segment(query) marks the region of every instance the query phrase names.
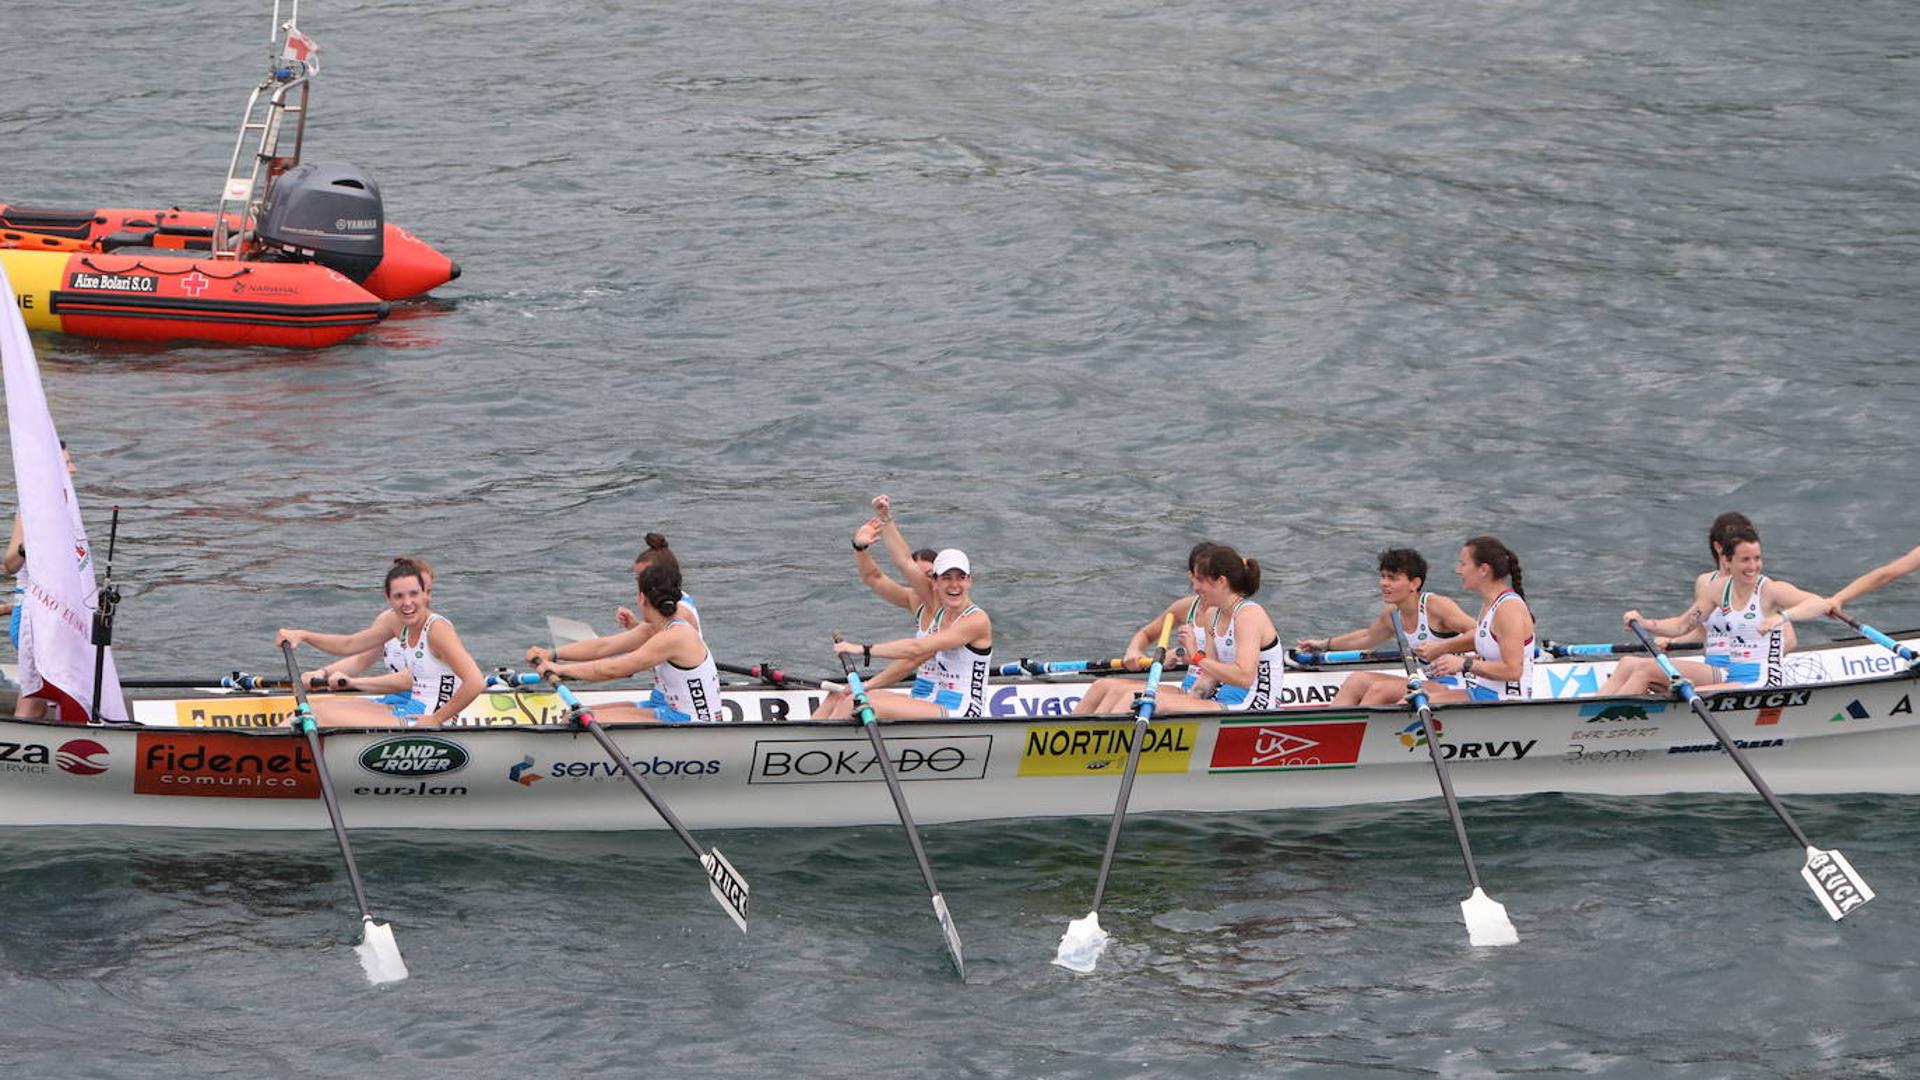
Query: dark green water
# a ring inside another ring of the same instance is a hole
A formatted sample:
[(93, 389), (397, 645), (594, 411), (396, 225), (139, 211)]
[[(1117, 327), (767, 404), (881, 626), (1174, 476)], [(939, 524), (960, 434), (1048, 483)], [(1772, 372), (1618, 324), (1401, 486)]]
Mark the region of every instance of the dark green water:
[[(710, 4), (679, 8), (308, 1), (301, 22), (324, 48), (308, 158), (356, 160), (382, 180), (390, 216), (460, 260), (465, 276), (355, 343), (322, 353), (35, 342), (97, 539), (122, 504), (120, 666), (131, 675), (271, 670), (274, 627), (363, 624), (390, 556), (417, 551), (439, 567), (436, 600), (486, 665), (514, 658), (556, 611), (608, 623), (643, 531), (672, 536), (721, 658), (824, 669), (829, 629), (881, 636), (899, 623), (858, 587), (844, 545), (872, 492), (892, 491), (912, 540), (967, 548), (1005, 656), (1098, 653), (1180, 587), (1180, 557), (1201, 536), (1232, 542), (1267, 566), (1262, 597), (1287, 637), (1346, 628), (1371, 613), (1373, 551), (1393, 543), (1423, 547), (1443, 587), (1460, 539), (1492, 530), (1519, 551), (1545, 636), (1608, 639), (1622, 607), (1679, 607), (1715, 513), (1738, 507), (1759, 522), (1772, 574), (1825, 592), (1920, 540), (1906, 441), (1916, 410), (1920, 35), (1907, 5), (1563, 4)], [(1796, 802), (1815, 838), (1847, 850), (1881, 898), (1838, 928), (1807, 897), (1782, 830), (1749, 798), (1590, 801), (1544, 796), (1468, 807), (1487, 879), (1524, 936), (1517, 950), (1469, 951), (1454, 906), (1465, 886), (1437, 806), (1134, 823), (1103, 920), (1120, 939), (1092, 979), (1045, 963), (1090, 894), (1103, 822), (981, 824), (931, 830), (927, 842), (974, 962), (970, 986), (952, 980), (898, 831), (764, 832), (721, 838), (755, 887), (755, 935), (734, 933), (666, 837), (369, 835), (361, 842), (376, 909), (394, 920), (415, 979), (371, 992), (345, 947), (355, 931), (327, 837), (35, 831), (0, 844), (8, 1076), (636, 1075), (1909, 1076), (1918, 807), (1893, 797)], [(268, 12), (192, 1), (134, 8), (91, 1), (0, 11), (0, 199), (34, 206), (208, 206), (260, 56)], [(1858, 607), (1875, 623), (1914, 625), (1920, 584), (1902, 583)]]

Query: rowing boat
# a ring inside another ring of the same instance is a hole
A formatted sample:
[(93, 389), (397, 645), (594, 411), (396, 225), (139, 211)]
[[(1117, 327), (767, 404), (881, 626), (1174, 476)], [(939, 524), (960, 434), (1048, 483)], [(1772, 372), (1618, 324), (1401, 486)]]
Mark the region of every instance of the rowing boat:
[[(0, 720), (0, 825), (104, 824), (233, 829), (327, 829), (313, 762), (299, 737), (275, 728), (293, 708), (289, 696), (213, 692), (135, 702), (136, 726), (84, 727), (23, 720)], [(587, 734), (566, 725), (564, 707), (551, 693), (485, 694), (447, 729), (329, 730), (324, 743), (328, 766), (351, 821), (359, 828), (590, 830), (659, 828), (661, 823)], [(1419, 723), (1403, 709), (1331, 709), (1322, 704), (1344, 672), (1289, 672), (1287, 690), (1299, 704), (1264, 713), (1157, 715), (1143, 748), (1133, 812), (1235, 812), (1426, 799), (1436, 793)], [(1442, 747), (1462, 797), (1510, 796), (1549, 791), (1628, 795), (1749, 791), (1746, 781), (1687, 707), (1666, 701), (1575, 696), (1605, 677), (1610, 661), (1541, 665), (1542, 695), (1536, 701), (1436, 707)], [(650, 777), (691, 829), (813, 827), (890, 823), (895, 815), (869, 742), (855, 725), (806, 720), (820, 692), (731, 686), (723, 697), (731, 723), (608, 727), (637, 770)], [(1128, 719), (1067, 716), (1086, 682), (1021, 680), (994, 688), (992, 718), (972, 721), (899, 721), (886, 724), (889, 754), (922, 822), (1108, 814), (1132, 734)], [(1853, 645), (1798, 653), (1804, 685), (1708, 695), (1709, 705), (1777, 791), (1789, 794), (1852, 792), (1920, 793), (1920, 725), (1912, 705), (1920, 679), (1876, 645)], [(631, 697), (632, 690), (581, 694), (588, 704)]]

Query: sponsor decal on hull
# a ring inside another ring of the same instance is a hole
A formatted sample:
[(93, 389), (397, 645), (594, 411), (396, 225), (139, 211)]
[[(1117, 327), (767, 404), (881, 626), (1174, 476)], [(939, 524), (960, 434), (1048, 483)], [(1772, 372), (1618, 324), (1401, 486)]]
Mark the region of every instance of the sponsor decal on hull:
[[(760, 740), (755, 743), (753, 765), (747, 781), (752, 784), (883, 782), (884, 776), (870, 739), (838, 739)], [(959, 736), (887, 737), (888, 756), (900, 781), (977, 780), (985, 778), (993, 742), (992, 734)]]
[(463, 745), (443, 737), (430, 735), (405, 735), (377, 741), (358, 755), (359, 766), (365, 771), (380, 776), (406, 778), (447, 775), (465, 769), (471, 757)]
[[(1132, 747), (1135, 723), (1031, 727), (1026, 733), (1018, 776), (1062, 777), (1116, 774), (1123, 772)], [(1187, 773), (1198, 728), (1197, 722), (1152, 724), (1143, 740), (1138, 769), (1140, 773)]]
[(232, 734), (183, 734), (140, 732), (138, 739), (134, 789), (137, 794), (172, 796), (305, 799), (318, 798), (320, 790), (317, 773), (305, 740), (294, 736), (251, 736)]
[(0, 741), (0, 773), (48, 775), (56, 768), (66, 774), (87, 777), (103, 774), (111, 770), (108, 747), (90, 738), (75, 738), (63, 741), (57, 748), (45, 744), (7, 741)]
[[(1436, 717), (1432, 722), (1436, 737), (1440, 739), (1441, 758), (1449, 762), (1506, 760), (1511, 761), (1523, 760), (1538, 743), (1538, 739), (1516, 740), (1451, 742), (1446, 740), (1444, 725)], [(1425, 749), (1427, 742), (1421, 723), (1416, 719), (1399, 731), (1399, 739), (1410, 753)]]
[[(1668, 748), (1667, 754), (1716, 753), (1725, 753), (1724, 748), (1717, 742), (1676, 745)], [(1743, 750), (1769, 749), (1783, 746), (1786, 740), (1782, 738), (1770, 739), (1733, 739), (1734, 745)]]
[(175, 701), (174, 706), (177, 726), (185, 728), (255, 728), (279, 726), (287, 723), (295, 710), (295, 701), (291, 696), (277, 697), (235, 697), (198, 700), (192, 699)]
[(1805, 688), (1783, 688), (1718, 694), (1708, 700), (1709, 710), (1715, 713), (1769, 709), (1777, 711), (1784, 708), (1805, 705), (1811, 699), (1812, 690)]
[[(521, 787), (530, 787), (541, 780), (557, 780), (571, 782), (625, 780), (625, 774), (616, 763), (605, 757), (555, 761), (541, 766), (532, 755), (526, 755), (517, 763), (509, 767), (506, 774), (508, 780)], [(640, 776), (649, 778), (680, 777), (703, 778), (716, 776), (722, 771), (719, 759), (672, 759), (656, 756), (651, 758), (629, 758), (628, 765)]]
[(1221, 721), (1208, 771), (1214, 773), (1355, 768), (1367, 727), (1364, 715), (1302, 722)]

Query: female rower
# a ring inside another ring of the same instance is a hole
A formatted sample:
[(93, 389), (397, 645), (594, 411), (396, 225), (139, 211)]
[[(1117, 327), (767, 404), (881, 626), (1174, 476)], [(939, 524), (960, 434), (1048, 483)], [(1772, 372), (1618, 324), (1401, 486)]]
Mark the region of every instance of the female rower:
[[(634, 620), (630, 624), (622, 618), (623, 629), (611, 634), (557, 645), (551, 649), (538, 648), (555, 661), (586, 661), (626, 655), (638, 649), (659, 631), (659, 627), (642, 617), (634, 617), (631, 610), (623, 606), (618, 610)], [(683, 580), (677, 558), (662, 533), (647, 533), (645, 539), (647, 547), (634, 561), (635, 580), (651, 566), (660, 566), (670, 570), (675, 581)], [(673, 613), (674, 617), (688, 623), (704, 641), (704, 630), (694, 602), (684, 592), (679, 595)], [(525, 657), (531, 663), (536, 649), (529, 649)]]
[(1278, 703), (1284, 668), (1284, 648), (1268, 613), (1250, 598), (1260, 589), (1260, 567), (1256, 560), (1243, 558), (1230, 546), (1215, 544), (1197, 553), (1192, 578), (1207, 623), (1204, 633), (1197, 623), (1182, 624), (1178, 634), (1195, 681), (1189, 688), (1160, 691), (1159, 706), (1166, 713), (1201, 711), (1259, 711), (1274, 708)]
[[(328, 726), (380, 726), (394, 723), (438, 725), (455, 716), (481, 692), (484, 679), (451, 623), (432, 611), (426, 585), (427, 572), (410, 559), (396, 559), (386, 574), (385, 590), (389, 605), (365, 630), (347, 635), (281, 628), (277, 640), (296, 648), (305, 643), (335, 655), (351, 655), (376, 646), (393, 637), (399, 640), (410, 685), (406, 699), (390, 704), (359, 698), (327, 698), (312, 703), (318, 722)], [(360, 680), (348, 679), (347, 689), (358, 688)]]
[[(1188, 579), (1192, 591), (1169, 604), (1163, 611), (1137, 629), (1127, 642), (1122, 656), (1132, 668), (1146, 658), (1146, 650), (1157, 641), (1166, 617), (1170, 615), (1181, 625), (1193, 627), (1196, 643), (1203, 649), (1205, 631), (1197, 625), (1205, 613), (1201, 596), (1198, 569), (1201, 553), (1219, 545), (1203, 540), (1190, 550), (1187, 562)], [(1143, 685), (1137, 680), (1114, 675), (1096, 680), (1071, 711), (1076, 715), (1128, 712)], [(1200, 678), (1197, 671), (1190, 668), (1179, 688), (1192, 693)]]
[[(1380, 596), (1386, 606), (1374, 621), (1364, 628), (1321, 640), (1302, 640), (1296, 644), (1300, 650), (1323, 653), (1336, 650), (1367, 649), (1396, 640), (1391, 614), (1396, 610), (1413, 646), (1438, 637), (1469, 633), (1478, 629), (1478, 623), (1450, 598), (1423, 590), (1429, 564), (1413, 549), (1388, 549), (1380, 554), (1378, 561)], [(1364, 705), (1394, 705), (1407, 695), (1407, 677), (1391, 672), (1353, 672), (1345, 680), (1328, 707)]]
[(1415, 645), (1415, 650), (1431, 676), (1425, 688), (1431, 703), (1524, 700), (1532, 697), (1532, 671), (1535, 648), (1535, 624), (1524, 594), (1522, 572), (1518, 556), (1493, 535), (1470, 538), (1460, 551), (1456, 569), (1463, 586), (1481, 597), (1483, 605), (1472, 634)]
[(577, 661), (555, 661), (552, 650), (535, 646), (526, 653), (537, 672), (586, 682), (625, 678), (652, 668), (655, 682), (648, 697), (634, 702), (596, 706), (593, 711), (600, 720), (608, 722), (713, 722), (725, 719), (717, 667), (699, 631), (681, 613), (682, 582), (677, 564), (657, 557), (636, 575), (637, 597), (642, 623), (631, 634), (643, 629), (649, 631), (638, 646), (622, 654)]
[[(931, 718), (984, 718), (987, 714), (987, 696), (993, 636), (990, 616), (971, 601), (971, 563), (962, 551), (950, 548), (939, 551), (933, 565), (933, 607), (924, 609), (913, 636), (869, 644), (842, 641), (834, 645), (836, 653), (860, 657), (863, 664), (875, 657), (900, 661), (875, 678), (875, 682), (916, 664), (918, 673), (910, 693), (874, 688), (868, 696), (877, 717), (884, 719)], [(819, 719), (841, 719), (852, 715), (851, 695), (838, 691), (828, 697), (814, 716)]]
[[(1731, 550), (1729, 573), (1724, 579), (1698, 579), (1694, 600), (1686, 611), (1667, 619), (1648, 619), (1635, 609), (1623, 614), (1623, 623), (1639, 622), (1651, 634), (1679, 635), (1699, 626), (1704, 630), (1707, 662), (1672, 660), (1676, 669), (1700, 690), (1783, 685), (1789, 621), (1820, 616), (1828, 609), (1827, 599), (1764, 575), (1761, 542), (1753, 529), (1734, 527), (1723, 535)], [(1603, 696), (1621, 696), (1649, 692), (1667, 693), (1671, 683), (1652, 658), (1633, 657), (1622, 661), (1599, 692)]]
[[(669, 561), (678, 573), (679, 565), (665, 535), (651, 531), (644, 536), (646, 546), (633, 562), (631, 569), (636, 578), (649, 565), (658, 561)], [(679, 599), (677, 613), (679, 617), (688, 621), (697, 632), (704, 634), (699, 614), (691, 598), (683, 594)], [(621, 606), (616, 609), (616, 623), (624, 630), (632, 630), (644, 626), (644, 620), (628, 607)]]
[[(1731, 551), (1730, 533), (1736, 530), (1757, 531), (1748, 517), (1738, 511), (1729, 511), (1718, 515), (1710, 527), (1708, 540), (1710, 554), (1716, 569), (1702, 572), (1696, 580), (1696, 591), (1704, 585), (1725, 581), (1730, 575)], [(1704, 626), (1697, 626), (1686, 633), (1670, 637), (1655, 635), (1655, 643), (1664, 649), (1676, 644), (1684, 644), (1704, 640)], [(1790, 653), (1797, 648), (1797, 632), (1790, 622), (1786, 629), (1786, 650)], [(1706, 663), (1724, 667), (1724, 652), (1704, 657)], [(1638, 662), (1658, 667), (1657, 663), (1649, 658), (1637, 658)]]
[[(368, 692), (387, 691), (380, 700), (387, 704), (398, 704), (398, 698), (410, 696), (411, 680), (407, 670), (404, 645), (397, 636), (383, 643), (301, 674), (301, 678), (307, 687)], [(409, 561), (419, 568), (426, 602), (431, 606), (434, 570), (426, 560), (418, 557), (402, 556), (396, 562)], [(358, 676), (373, 667), (376, 661), (385, 663), (386, 671), (374, 676)]]

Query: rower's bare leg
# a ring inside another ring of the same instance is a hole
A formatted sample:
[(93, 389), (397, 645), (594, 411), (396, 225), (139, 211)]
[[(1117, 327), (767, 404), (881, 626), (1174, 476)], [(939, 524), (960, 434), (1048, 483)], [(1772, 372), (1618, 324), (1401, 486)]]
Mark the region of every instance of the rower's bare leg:
[[(317, 724), (322, 727), (392, 727), (407, 726), (407, 718), (395, 716), (390, 706), (365, 698), (343, 697), (318, 697), (310, 700)], [(417, 723), (425, 718), (423, 714), (415, 719)]]
[(27, 719), (44, 719), (48, 711), (48, 703), (46, 699), (22, 696), (17, 699), (13, 714), (14, 718)]
[(1118, 677), (1105, 677), (1095, 681), (1084, 696), (1071, 709), (1073, 715), (1090, 715), (1123, 712), (1123, 703), (1130, 701), (1133, 695), (1143, 689), (1143, 684), (1137, 681)]
[(1364, 699), (1359, 704), (1365, 706), (1393, 706), (1401, 704), (1407, 693), (1407, 679), (1390, 676), (1376, 683), (1366, 693)]
[(813, 711), (811, 718), (817, 720), (839, 720), (851, 718), (852, 702), (851, 695), (846, 691), (833, 691), (823, 700), (821, 705)]
[(1357, 672), (1349, 675), (1332, 700), (1328, 703), (1328, 707), (1349, 707), (1377, 702), (1383, 684), (1395, 691), (1387, 703), (1395, 702), (1405, 691), (1405, 678), (1381, 672)]
[(655, 723), (661, 722), (653, 710), (628, 703), (608, 703), (592, 706), (588, 711), (592, 713), (596, 721), (609, 724)]
[[(1656, 660), (1650, 657), (1628, 657), (1621, 660), (1600, 690), (1598, 696), (1630, 696), (1644, 694), (1664, 695), (1670, 692), (1670, 682)], [(1671, 660), (1675, 667), (1684, 677), (1698, 686), (1703, 683), (1713, 683), (1723, 678), (1718, 670), (1704, 663), (1688, 660)]]
[(944, 709), (930, 700), (914, 697), (907, 693), (889, 690), (880, 690), (870, 693), (868, 697), (876, 717), (883, 720), (908, 719), (940, 719), (949, 716)]
[(1218, 701), (1208, 698), (1203, 698), (1178, 689), (1162, 688), (1158, 694), (1157, 711), (1161, 713), (1209, 711), (1224, 711), (1224, 707)]

